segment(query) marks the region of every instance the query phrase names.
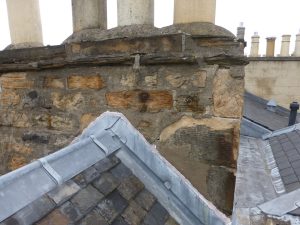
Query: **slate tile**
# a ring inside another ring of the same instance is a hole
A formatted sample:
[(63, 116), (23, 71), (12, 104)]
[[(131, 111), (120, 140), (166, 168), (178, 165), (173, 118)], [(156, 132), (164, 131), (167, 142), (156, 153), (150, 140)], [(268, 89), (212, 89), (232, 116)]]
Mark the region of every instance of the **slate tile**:
[(90, 213), (83, 219), (82, 220), (79, 224), (80, 225), (109, 225), (106, 220), (102, 216), (96, 208), (95, 210), (94, 210)]
[(298, 208), (294, 210), (288, 213), (288, 214), (299, 217), (300, 215), (300, 208)]
[(298, 155), (298, 151), (294, 148), (293, 149), (287, 150), (286, 153), (287, 156)]
[(291, 184), (297, 182), (298, 180), (297, 176), (294, 174), (292, 174), (288, 176), (283, 176), (282, 179), (285, 185)]
[(284, 142), (286, 143), (282, 143), (282, 148), (286, 151), (294, 148), (294, 145), (290, 142)]
[(124, 211), (128, 204), (128, 202), (122, 197), (118, 191), (114, 191), (109, 195), (103, 201), (98, 204), (98, 208), (101, 215), (110, 223), (111, 223)]
[(91, 167), (89, 168), (83, 172), (82, 173), (85, 180), (85, 183), (88, 184), (92, 182), (94, 180), (100, 176), (100, 173), (96, 169), (95, 167)]
[(121, 217), (117, 218), (112, 224), (113, 225), (132, 225), (130, 224), (129, 224)]
[(49, 213), (55, 208), (55, 205), (48, 197), (44, 196), (28, 205), (19, 211), (15, 214), (9, 219), (3, 222), (5, 225), (16, 224), (24, 225), (27, 224), (32, 224), (38, 221), (43, 217)]
[(120, 183), (111, 173), (109, 173), (106, 172), (102, 174), (100, 178), (99, 178), (93, 182), (94, 187), (96, 187), (100, 192), (106, 196), (107, 195), (113, 191), (113, 190), (117, 188)]
[(111, 156), (113, 157), (108, 157), (101, 160), (93, 166), (97, 169), (97, 170), (100, 174), (101, 173), (105, 172), (109, 170), (118, 164), (119, 164), (120, 160), (115, 156)]
[(143, 223), (143, 225), (154, 225), (152, 224), (160, 225), (164, 225), (167, 220), (169, 217), (169, 215), (167, 211), (160, 205), (157, 201), (151, 209), (149, 213), (147, 214)]
[(52, 191), (47, 194), (57, 205), (60, 205), (71, 198), (73, 195), (77, 193), (80, 189), (79, 185), (78, 185), (74, 182), (71, 179), (64, 184), (56, 188)]
[(35, 225), (68, 225), (70, 222), (68, 218), (57, 209), (55, 210), (49, 214), (44, 218)]
[(271, 144), (272, 151), (275, 152), (282, 151), (283, 148), (282, 148), (281, 144)]
[(117, 179), (121, 181), (131, 176), (132, 174), (132, 172), (123, 164), (121, 163), (117, 165), (117, 166), (110, 170), (110, 171)]
[(87, 184), (85, 180), (84, 175), (81, 173), (77, 175), (72, 179), (79, 187), (80, 185), (80, 188), (84, 188), (88, 185)]
[(290, 163), (287, 161), (288, 162), (277, 163), (278, 168), (281, 170), (291, 167)]
[(98, 191), (93, 187), (90, 184), (89, 186), (84, 189), (83, 189), (71, 199), (72, 204), (79, 209), (79, 211), (83, 214), (87, 213), (90, 210), (96, 206), (104, 196)]
[(285, 156), (285, 152), (283, 151), (279, 151), (281, 152), (274, 152), (273, 154), (275, 159), (281, 158), (281, 157)]
[(300, 160), (298, 160), (291, 163), (291, 164), (294, 169), (300, 168)]
[(288, 176), (292, 174), (294, 174), (294, 170), (291, 168), (287, 168), (279, 171), (281, 176)]
[(300, 168), (296, 168), (298, 169), (294, 169), (295, 173), (298, 177), (300, 180)]
[(129, 200), (137, 195), (144, 187), (143, 183), (140, 182), (139, 179), (132, 175), (133, 176), (127, 177), (129, 178), (124, 179), (118, 188), (118, 189), (120, 193), (125, 199)]
[(292, 155), (288, 156), (288, 158), (289, 162), (293, 162), (299, 160), (300, 160), (300, 154), (299, 153)]
[(156, 200), (156, 198), (147, 190), (145, 189), (142, 191), (136, 196), (135, 201), (136, 202), (144, 209), (147, 211), (149, 211), (151, 207), (152, 207)]
[(277, 164), (280, 163), (288, 162), (289, 161), (288, 157), (286, 157), (285, 155), (279, 158), (277, 158), (275, 159)]
[(286, 139), (287, 137), (287, 135), (285, 134), (281, 134), (283, 135), (280, 135), (276, 137), (278, 141), (279, 140)]
[(80, 212), (78, 208), (73, 205), (70, 201), (68, 201), (62, 205), (59, 209), (61, 213), (67, 217), (71, 222), (76, 222), (81, 219), (84, 215)]
[(289, 192), (296, 190), (300, 188), (300, 182), (296, 182), (291, 184), (285, 185), (285, 188), (288, 193)]
[(140, 225), (141, 222), (144, 218), (147, 213), (144, 209), (141, 208), (138, 204), (133, 201), (131, 201), (129, 205), (124, 212), (123, 211), (122, 217), (128, 224), (133, 225)]

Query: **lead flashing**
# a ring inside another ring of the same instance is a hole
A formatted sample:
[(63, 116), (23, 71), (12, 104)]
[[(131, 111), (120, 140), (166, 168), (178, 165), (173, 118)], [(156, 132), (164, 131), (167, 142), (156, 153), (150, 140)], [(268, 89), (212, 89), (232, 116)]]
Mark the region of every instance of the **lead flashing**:
[(263, 141), (264, 140), (274, 137), (282, 135), (282, 134), (286, 134), (292, 132), (296, 130), (300, 130), (300, 123), (298, 124), (294, 124), (296, 125), (291, 126), (275, 131), (269, 133), (262, 136)]

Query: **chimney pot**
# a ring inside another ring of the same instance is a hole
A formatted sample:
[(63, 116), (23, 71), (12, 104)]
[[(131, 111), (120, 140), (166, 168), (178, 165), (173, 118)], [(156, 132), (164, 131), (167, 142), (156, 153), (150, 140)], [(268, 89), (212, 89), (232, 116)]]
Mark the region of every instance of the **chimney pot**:
[(288, 126), (291, 126), (295, 124), (296, 123), (297, 113), (298, 109), (299, 111), (299, 106), (298, 102), (294, 102), (290, 104), (290, 109), (291, 109), (289, 118), (289, 122)]

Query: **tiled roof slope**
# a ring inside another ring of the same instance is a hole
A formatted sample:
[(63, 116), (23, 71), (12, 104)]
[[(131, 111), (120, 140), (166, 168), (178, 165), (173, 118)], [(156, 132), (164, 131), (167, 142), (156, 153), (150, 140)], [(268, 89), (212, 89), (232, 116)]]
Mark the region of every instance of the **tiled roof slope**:
[(0, 177), (0, 225), (6, 225), (53, 224), (58, 225), (71, 224), (82, 225), (86, 224), (132, 225), (170, 225), (174, 224), (189, 225), (225, 225), (230, 224), (230, 220), (208, 201), (167, 161), (159, 154), (155, 147), (149, 144), (144, 138), (129, 122), (122, 114), (109, 112), (104, 114), (95, 121), (70, 145), (65, 148), (6, 175)]
[[(267, 103), (268, 101), (259, 97), (249, 93), (245, 93), (244, 98), (244, 117), (272, 131), (278, 130), (284, 128), (288, 126), (289, 116), (289, 110), (279, 106), (276, 107), (276, 111), (274, 112), (271, 111), (267, 109)], [(299, 120), (298, 118), (298, 122), (300, 122)]]
[(114, 156), (109, 158), (105, 158), (54, 190), (49, 192), (25, 207), (12, 216), (0, 224), (3, 225), (17, 225), (25, 224), (48, 225), (65, 225), (69, 224), (88, 225), (155, 225), (177, 225), (178, 223), (171, 217), (167, 211), (157, 200), (144, 186), (142, 182), (123, 164), (120, 161), (117, 157)]
[[(285, 214), (289, 214), (297, 216), (300, 216), (300, 148), (300, 123), (292, 126), (279, 130), (273, 132), (263, 137), (269, 144), (270, 152), (271, 150), (272, 155), (269, 159), (268, 165), (274, 164), (273, 169), (273, 175), (279, 172), (280, 181), (279, 182), (283, 184), (285, 190), (278, 198), (266, 203), (262, 205), (261, 209), (271, 213), (272, 215), (276, 215), (281, 216)], [(281, 206), (276, 208), (279, 203)]]

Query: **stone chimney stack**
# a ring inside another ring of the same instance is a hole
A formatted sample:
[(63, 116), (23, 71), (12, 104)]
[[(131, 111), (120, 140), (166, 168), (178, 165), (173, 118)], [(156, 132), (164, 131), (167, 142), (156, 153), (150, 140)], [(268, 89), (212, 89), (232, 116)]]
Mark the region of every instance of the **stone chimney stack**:
[(266, 57), (274, 57), (275, 53), (275, 45), (276, 37), (268, 37), (270, 38), (266, 38), (267, 42), (266, 53)]
[(141, 24), (150, 25), (154, 26), (154, 0), (142, 0), (144, 1), (138, 0), (118, 0), (118, 25), (120, 26), (135, 25), (143, 25)]
[(41, 21), (39, 4), (39, 0), (6, 0), (8, 13), (9, 27), (10, 28), (11, 44), (10, 48), (20, 48), (35, 47), (42, 46), (43, 44), (42, 28)]
[(299, 32), (296, 36), (295, 50), (293, 54), (293, 56), (300, 56), (300, 30)]
[(76, 32), (87, 29), (107, 29), (107, 4), (106, 0), (72, 0), (73, 25), (73, 32)]
[(251, 47), (250, 56), (251, 57), (259, 57), (259, 47), (260, 37), (256, 31), (252, 37)]
[(244, 41), (245, 39), (245, 28), (243, 23), (242, 21), (237, 29), (237, 39), (241, 41)]
[(290, 43), (291, 35), (283, 35), (282, 38), (282, 42), (280, 56), (290, 56), (289, 51), (290, 47)]
[(216, 4), (216, 0), (188, 0), (190, 1), (184, 0), (175, 0), (174, 15), (174, 23), (177, 24), (185, 23), (200, 22), (206, 22), (215, 23)]

